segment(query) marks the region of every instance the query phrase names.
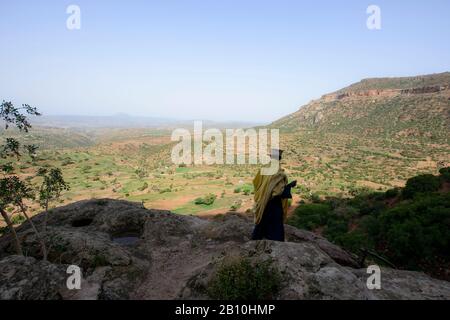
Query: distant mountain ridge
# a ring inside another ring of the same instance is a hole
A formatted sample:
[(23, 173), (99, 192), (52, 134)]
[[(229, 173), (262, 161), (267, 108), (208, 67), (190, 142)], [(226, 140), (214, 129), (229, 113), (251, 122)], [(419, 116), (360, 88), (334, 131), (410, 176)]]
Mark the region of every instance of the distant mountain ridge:
[(146, 117), (135, 117), (125, 114), (117, 114), (109, 116), (99, 116), (77, 115), (43, 115), (39, 117), (33, 117), (31, 120), (34, 125), (50, 127), (71, 128), (94, 128), (117, 127), (123, 128), (124, 127), (135, 127), (139, 126), (146, 127), (155, 127), (173, 124), (174, 120), (160, 118)]
[[(180, 120), (167, 118), (149, 117), (144, 117), (134, 116), (122, 113), (109, 116), (98, 116), (76, 115), (43, 115), (39, 117), (30, 118), (33, 125), (44, 127), (69, 128), (143, 128), (170, 129), (180, 127), (192, 127), (194, 120)], [(202, 120), (204, 125), (208, 127), (227, 128), (242, 128), (254, 126), (256, 123), (241, 121), (220, 121)]]
[(449, 141), (450, 131), (450, 72), (412, 77), (390, 78), (378, 78), (366, 79), (312, 101), (295, 112), (272, 123), (270, 127), (277, 127), (283, 130), (292, 131), (307, 129), (311, 129), (368, 136), (378, 136), (402, 138), (415, 138), (432, 140)]
[[(5, 130), (4, 122), (0, 121), (0, 139), (12, 136), (24, 144), (35, 144), (44, 149), (64, 148), (89, 147), (102, 142), (115, 140), (138, 139), (144, 135), (161, 134), (170, 135), (171, 131), (177, 128), (184, 128), (189, 130), (193, 130), (194, 124), (194, 120), (181, 120), (161, 118), (131, 116), (131, 115), (121, 113), (111, 116), (62, 115), (46, 115), (30, 117), (30, 121), (33, 126), (28, 133), (23, 133), (14, 128)], [(204, 129), (212, 128), (225, 129), (233, 129), (253, 127), (255, 123), (240, 121), (221, 121), (201, 120)]]

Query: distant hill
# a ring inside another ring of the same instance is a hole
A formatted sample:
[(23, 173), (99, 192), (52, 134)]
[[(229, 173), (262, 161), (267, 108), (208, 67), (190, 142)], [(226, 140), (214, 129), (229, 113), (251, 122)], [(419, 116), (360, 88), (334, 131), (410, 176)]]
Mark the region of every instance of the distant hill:
[(450, 72), (412, 77), (390, 78), (378, 78), (366, 79), (330, 94), (326, 94), (319, 99), (312, 101), (295, 112), (272, 123), (271, 126), (287, 131), (307, 130), (311, 129), (328, 132), (355, 134), (359, 136), (370, 136), (392, 138), (414, 138), (446, 142), (450, 142)]
[(156, 127), (173, 125), (176, 122), (173, 120), (160, 118), (146, 117), (136, 117), (125, 114), (115, 114), (117, 115), (105, 116), (68, 115), (46, 115), (31, 118), (32, 124), (40, 126), (66, 128), (120, 128), (143, 127)]
[(42, 149), (76, 148), (77, 147), (86, 147), (94, 145), (94, 141), (93, 137), (89, 132), (82, 130), (51, 127), (40, 127), (36, 126), (31, 128), (28, 133), (19, 132), (16, 128), (4, 130), (4, 127), (0, 128), (0, 141), (7, 137), (12, 137), (18, 140), (22, 144), (34, 144), (38, 146)]
[[(45, 115), (38, 117), (32, 117), (30, 122), (34, 125), (44, 127), (71, 128), (93, 129), (104, 128), (140, 128), (163, 129), (169, 129), (181, 127), (192, 128), (194, 120), (181, 120), (165, 118), (132, 116), (127, 114), (119, 113), (119, 114), (108, 116), (65, 115)], [(257, 123), (240, 121), (215, 121), (198, 119), (202, 120), (205, 127), (224, 128), (242, 128), (255, 126)]]
[[(194, 120), (179, 120), (159, 118), (130, 116), (126, 114), (118, 114), (110, 116), (61, 115), (44, 115), (37, 117), (29, 117), (32, 127), (28, 133), (22, 133), (14, 128), (9, 128), (6, 132), (4, 123), (0, 120), (0, 141), (7, 137), (13, 137), (25, 144), (35, 144), (43, 149), (88, 147), (99, 143), (132, 140), (140, 141), (142, 137), (166, 135), (170, 137), (172, 130), (176, 128), (185, 128), (189, 130), (193, 130)], [(228, 128), (242, 128), (253, 127), (257, 123), (234, 121), (226, 121), (220, 122), (208, 120), (203, 120), (203, 127), (223, 129)]]

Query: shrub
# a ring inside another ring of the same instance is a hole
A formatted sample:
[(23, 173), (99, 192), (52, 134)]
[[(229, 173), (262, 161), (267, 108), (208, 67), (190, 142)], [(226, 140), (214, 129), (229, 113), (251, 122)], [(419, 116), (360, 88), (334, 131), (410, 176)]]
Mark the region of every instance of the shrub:
[(392, 188), (394, 189), (390, 189), (385, 192), (385, 198), (389, 199), (397, 197), (399, 193), (399, 189), (397, 188)]
[(447, 168), (441, 168), (439, 171), (440, 174), (443, 181), (448, 182), (450, 182), (450, 167), (445, 167)]
[(399, 205), (382, 213), (379, 218), (379, 238), (384, 240), (382, 248), (387, 257), (391, 258), (393, 262), (406, 267), (415, 269), (420, 268), (421, 262), (426, 261), (430, 263), (434, 261), (439, 257), (448, 257), (448, 249), (450, 245), (450, 207), (450, 194), (431, 194), (425, 195), (425, 194), (414, 198), (413, 202), (406, 202)]
[(380, 240), (380, 223), (378, 219), (373, 215), (368, 215), (361, 218), (360, 223), (361, 228), (366, 232), (368, 237), (372, 239), (375, 243), (376, 242)]
[(16, 215), (15, 215), (11, 218), (11, 222), (15, 225), (17, 225), (22, 223), (27, 219), (23, 216), (18, 214)]
[(371, 247), (370, 241), (369, 240), (366, 234), (365, 234), (360, 230), (357, 229), (352, 231), (338, 235), (334, 240), (334, 242), (343, 247), (353, 252), (358, 252), (360, 248), (366, 248)]
[(341, 235), (346, 234), (348, 230), (348, 221), (346, 218), (342, 217), (334, 216), (334, 215), (328, 219), (324, 232), (324, 235), (332, 241), (337, 241)]
[(210, 194), (212, 193), (208, 194), (204, 197), (200, 197), (195, 199), (194, 202), (197, 205), (212, 205), (216, 199), (218, 197), (214, 194)]
[(248, 194), (254, 193), (254, 189), (253, 185), (247, 184), (246, 184), (239, 186), (234, 189), (234, 193), (241, 193), (241, 192), (245, 195), (250, 195)]
[[(338, 200), (328, 199), (318, 203), (300, 205), (287, 223), (297, 227), (312, 230), (320, 229), (329, 240), (355, 253), (359, 253), (359, 248), (363, 247), (373, 250), (386, 258), (398, 267), (407, 269), (420, 270), (441, 278), (448, 279), (448, 273), (443, 272), (450, 261), (449, 254), (450, 240), (450, 193), (437, 193), (441, 182), (448, 171), (442, 169), (440, 177), (429, 175), (422, 175), (408, 180), (407, 185), (402, 191), (393, 189), (385, 193), (358, 194), (354, 198)], [(389, 207), (385, 204), (385, 198), (394, 197), (396, 193), (401, 194), (405, 199), (399, 199)]]
[(161, 194), (165, 193), (169, 193), (172, 192), (171, 188), (166, 188), (162, 189), (158, 192)]
[(143, 178), (148, 176), (148, 171), (143, 168), (139, 168), (135, 170), (135, 173), (139, 179), (143, 179)]
[(248, 195), (252, 193), (254, 193), (254, 189), (253, 185), (251, 185), (245, 184), (247, 185), (243, 185), (241, 190), (244, 195)]
[(378, 200), (379, 201), (374, 201), (372, 202), (366, 201), (365, 206), (364, 204), (361, 208), (360, 206), (360, 213), (361, 215), (376, 214), (383, 211), (385, 209), (386, 205), (382, 201)]
[(148, 187), (148, 183), (147, 182), (143, 182), (145, 183), (140, 187), (138, 189), (139, 191), (143, 191), (147, 189)]
[(293, 225), (297, 227), (312, 230), (318, 227), (327, 223), (331, 209), (329, 205), (323, 204), (314, 203), (312, 204), (304, 204), (299, 206), (295, 211), (294, 216), (290, 218), (288, 222)]
[(258, 263), (253, 263), (244, 257), (230, 263), (225, 263), (219, 267), (216, 273), (208, 285), (207, 292), (210, 297), (214, 299), (225, 300), (262, 300), (273, 299), (280, 289), (281, 281), (281, 275), (277, 269), (271, 267), (271, 261), (267, 261)]
[(428, 192), (433, 192), (438, 190), (440, 186), (440, 179), (432, 174), (424, 174), (408, 179), (404, 188), (402, 194), (405, 198), (412, 198), (415, 194), (419, 193)]
[(231, 211), (236, 211), (241, 207), (242, 203), (243, 202), (239, 199), (235, 201), (234, 201), (231, 207), (230, 208)]
[(320, 197), (317, 193), (313, 193), (309, 196), (309, 200), (313, 202), (313, 203), (317, 203), (321, 201)]

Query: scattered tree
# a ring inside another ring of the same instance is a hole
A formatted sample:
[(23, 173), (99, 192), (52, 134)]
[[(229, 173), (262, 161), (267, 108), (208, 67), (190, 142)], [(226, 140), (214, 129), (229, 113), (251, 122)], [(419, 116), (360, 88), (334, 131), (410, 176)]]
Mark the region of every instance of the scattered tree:
[[(7, 211), (7, 207), (15, 207), (27, 220), (36, 236), (37, 240), (40, 244), (44, 260), (47, 260), (47, 249), (43, 239), (27, 211), (26, 201), (35, 201), (35, 187), (29, 178), (21, 179), (18, 175), (14, 174), (15, 170), (15, 166), (20, 160), (22, 156), (21, 150), (23, 149), (31, 158), (33, 162), (36, 158), (37, 145), (25, 145), (22, 147), (19, 141), (13, 138), (6, 138), (5, 144), (0, 147), (0, 158), (4, 160), (0, 168), (1, 172), (0, 185), (0, 212), (8, 227), (14, 239), (14, 244), (17, 254), (23, 255), (21, 244)], [(64, 181), (60, 169), (54, 168), (40, 168), (37, 175), (44, 179), (39, 189), (39, 203), (48, 210), (49, 202), (59, 197), (62, 190), (67, 190), (68, 187)], [(20, 132), (28, 132), (31, 127), (26, 115), (30, 115), (39, 116), (40, 114), (37, 109), (26, 104), (21, 107), (16, 107), (10, 102), (3, 101), (0, 107), (0, 118), (5, 124), (5, 131), (13, 124)]]
[(64, 180), (61, 170), (58, 168), (53, 168), (49, 169), (45, 168), (40, 168), (37, 175), (42, 178), (42, 182), (39, 189), (39, 204), (45, 211), (43, 227), (43, 231), (45, 231), (47, 226), (48, 218), (48, 214), (49, 206), (50, 202), (57, 200), (60, 196), (62, 191), (69, 190), (69, 186), (67, 184)]

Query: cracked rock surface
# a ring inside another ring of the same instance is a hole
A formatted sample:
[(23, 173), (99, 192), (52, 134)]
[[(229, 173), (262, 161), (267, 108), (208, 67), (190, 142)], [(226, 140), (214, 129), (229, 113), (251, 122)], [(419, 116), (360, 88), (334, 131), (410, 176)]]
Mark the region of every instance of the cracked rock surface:
[[(17, 228), (26, 256), (15, 256), (9, 233), (0, 238), (0, 299), (207, 299), (206, 287), (222, 261), (236, 256), (250, 259), (255, 263), (269, 260), (282, 274), (282, 285), (276, 299), (450, 299), (450, 283), (432, 278), (422, 273), (381, 268), (381, 290), (369, 290), (366, 285), (367, 277), (366, 269), (359, 269), (354, 257), (339, 247), (310, 232), (286, 226), (286, 242), (260, 241), (250, 241), (249, 237), (253, 227), (251, 219), (231, 213), (208, 219), (193, 216), (177, 215), (168, 211), (145, 209), (142, 205), (121, 200), (100, 199), (82, 201), (54, 209), (49, 215), (48, 226), (43, 236), (49, 251), (48, 262), (42, 260), (39, 244), (27, 222)], [(82, 271), (81, 290), (68, 290), (66, 286), (67, 276), (66, 270), (69, 265), (78, 265)], [(39, 228), (44, 218), (40, 213), (32, 219)]]

